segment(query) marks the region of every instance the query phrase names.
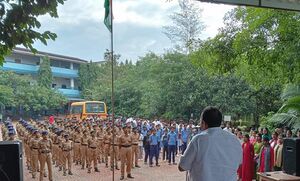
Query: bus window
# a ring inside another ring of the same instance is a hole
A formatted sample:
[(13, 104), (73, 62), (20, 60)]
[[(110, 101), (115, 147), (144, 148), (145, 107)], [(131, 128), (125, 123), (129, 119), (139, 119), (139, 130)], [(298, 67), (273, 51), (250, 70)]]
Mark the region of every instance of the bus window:
[(81, 105), (73, 105), (75, 106), (71, 106), (71, 111), (70, 109), (71, 114), (81, 114), (83, 110), (83, 106)]
[(104, 105), (103, 103), (86, 103), (86, 113), (103, 113), (105, 112)]

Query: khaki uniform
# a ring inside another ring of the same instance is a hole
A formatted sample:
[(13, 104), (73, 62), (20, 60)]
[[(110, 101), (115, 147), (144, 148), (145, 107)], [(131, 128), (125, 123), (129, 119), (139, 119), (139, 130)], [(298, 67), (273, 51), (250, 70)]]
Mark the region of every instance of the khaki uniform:
[(72, 158), (71, 151), (73, 147), (73, 142), (70, 140), (66, 141), (65, 139), (62, 143), (63, 159), (63, 167), (64, 175), (66, 175), (67, 169), (67, 164), (68, 166), (68, 170), (69, 174), (72, 174)]
[(119, 145), (120, 147), (119, 140), (119, 136), (115, 135), (113, 140), (113, 136), (111, 136), (110, 143), (111, 144), (110, 151), (110, 165), (112, 169), (115, 166), (118, 170), (118, 164), (117, 162), (119, 158)]
[(110, 130), (104, 137), (103, 142), (104, 140), (104, 155), (106, 166), (107, 168), (108, 166), (108, 157), (110, 149), (110, 142), (112, 135), (110, 132)]
[(52, 141), (47, 139), (47, 140), (42, 139), (39, 141), (39, 145), (40, 161), (40, 181), (42, 181), (44, 176), (44, 172), (45, 164), (47, 163), (49, 177), (49, 181), (52, 181), (52, 172), (51, 155), (52, 145)]
[(92, 166), (91, 167), (92, 161), (94, 165), (94, 169), (97, 170), (98, 170), (97, 165), (97, 160), (98, 154), (97, 147), (98, 141), (96, 137), (90, 137), (88, 140), (88, 153), (87, 158), (88, 172), (90, 173)]
[(80, 160), (81, 162), (80, 153), (81, 155), (80, 151), (81, 141), (82, 134), (79, 132), (75, 132), (73, 136), (74, 146), (74, 159), (76, 163), (76, 165), (79, 164)]
[(127, 134), (123, 134), (120, 138), (120, 149), (121, 167), (121, 176), (125, 177), (124, 176), (125, 172), (125, 163), (126, 165), (126, 170), (127, 174), (131, 174), (131, 170), (132, 166), (131, 164), (132, 160), (132, 147), (131, 149), (132, 143), (132, 139), (131, 135)]
[(56, 167), (59, 166), (59, 148), (60, 150), (59, 146), (59, 142), (58, 135), (55, 135), (53, 138), (53, 147), (52, 151), (53, 155), (53, 159), (56, 165)]
[(62, 135), (61, 135), (57, 137), (58, 143), (57, 155), (58, 163), (59, 169), (60, 167), (59, 171), (61, 171), (64, 164), (63, 162), (64, 158), (63, 160), (63, 154), (62, 147), (63, 139)]
[(104, 162), (104, 156), (103, 158), (104, 152), (104, 147), (103, 149), (104, 144), (103, 139), (104, 141), (104, 135), (103, 130), (99, 130), (97, 133), (98, 143), (97, 148), (98, 146), (98, 155), (99, 163), (101, 163), (101, 161)]
[(29, 145), (31, 152), (31, 158), (32, 174), (32, 178), (35, 178), (36, 176), (36, 172), (38, 171), (38, 167), (39, 153), (38, 148), (39, 150), (39, 144), (40, 138), (33, 137), (33, 139), (32, 137), (29, 143)]
[(140, 137), (139, 133), (133, 133), (131, 134), (132, 138), (132, 167), (134, 162), (136, 167), (137, 165), (138, 167), (138, 154), (139, 150), (138, 149), (139, 137)]
[(88, 139), (89, 139), (88, 136), (84, 136), (84, 134), (81, 138), (81, 144), (80, 148), (81, 160), (82, 169), (84, 169), (84, 167), (87, 161), (87, 153)]

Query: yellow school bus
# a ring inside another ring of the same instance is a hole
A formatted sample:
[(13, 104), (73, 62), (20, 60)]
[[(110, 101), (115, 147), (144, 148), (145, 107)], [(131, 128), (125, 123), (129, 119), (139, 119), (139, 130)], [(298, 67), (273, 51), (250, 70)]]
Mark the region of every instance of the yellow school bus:
[(105, 103), (100, 101), (85, 101), (81, 102), (75, 102), (71, 103), (70, 112), (68, 116), (68, 118), (72, 118), (76, 117), (78, 119), (84, 119), (90, 116), (94, 116), (98, 117), (102, 119), (106, 119), (108, 115), (107, 114), (107, 108)]

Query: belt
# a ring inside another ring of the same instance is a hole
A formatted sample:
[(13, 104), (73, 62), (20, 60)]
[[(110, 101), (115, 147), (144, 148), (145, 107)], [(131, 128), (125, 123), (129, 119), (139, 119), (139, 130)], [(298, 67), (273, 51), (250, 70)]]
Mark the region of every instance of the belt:
[(58, 145), (60, 143), (54, 143), (54, 145)]
[(77, 143), (81, 143), (79, 142), (74, 142)]
[(41, 151), (41, 153), (45, 154), (50, 153), (50, 151)]
[(137, 146), (139, 144), (131, 144)]
[(70, 150), (62, 150), (66, 152), (72, 151)]
[(83, 146), (87, 146), (87, 144), (80, 144)]
[(110, 144), (114, 146), (120, 146), (117, 144)]
[(109, 143), (103, 143), (106, 144), (111, 144)]
[(98, 148), (96, 147), (90, 147), (88, 148), (94, 149)]
[(131, 147), (131, 145), (121, 145), (121, 147), (125, 147), (126, 148)]
[(37, 148), (31, 148), (34, 149), (39, 149)]

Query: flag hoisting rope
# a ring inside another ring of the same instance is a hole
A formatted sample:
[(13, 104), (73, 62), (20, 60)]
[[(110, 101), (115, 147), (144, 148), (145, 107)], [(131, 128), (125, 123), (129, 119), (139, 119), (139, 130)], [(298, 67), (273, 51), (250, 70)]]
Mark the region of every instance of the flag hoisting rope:
[[(110, 32), (111, 42), (111, 50), (110, 54), (111, 62), (111, 111), (112, 129), (113, 127), (112, 134), (112, 139), (114, 144), (115, 140), (115, 133), (114, 129), (115, 129), (114, 110), (114, 63), (113, 44), (113, 12), (112, 14), (113, 7), (112, 0), (105, 0), (104, 6), (105, 8), (105, 12), (104, 23)], [(115, 146), (112, 147), (113, 151), (113, 154), (111, 155), (111, 159), (113, 159), (112, 166), (112, 181), (114, 181), (115, 165)]]

